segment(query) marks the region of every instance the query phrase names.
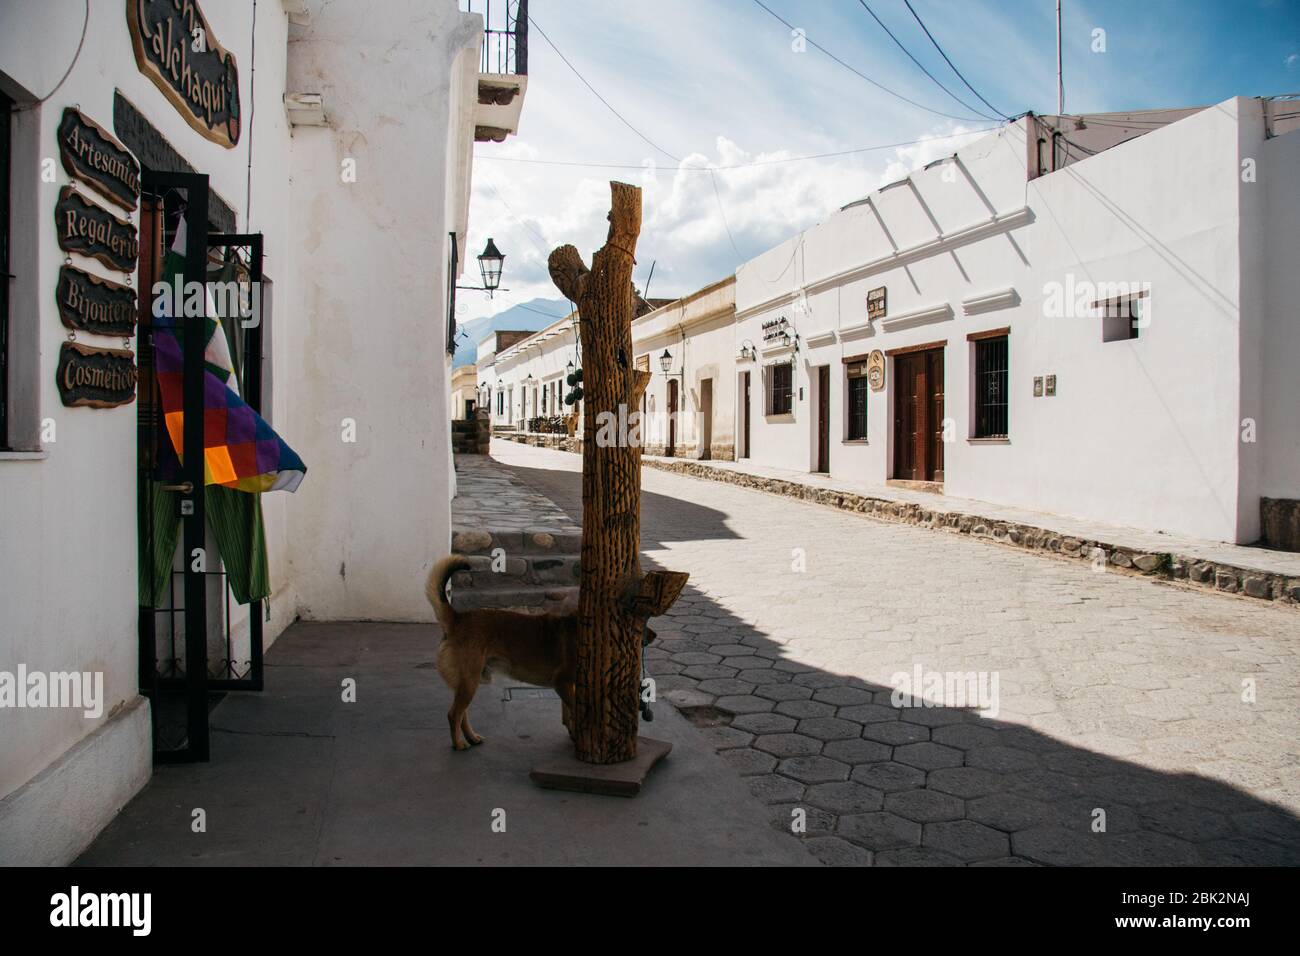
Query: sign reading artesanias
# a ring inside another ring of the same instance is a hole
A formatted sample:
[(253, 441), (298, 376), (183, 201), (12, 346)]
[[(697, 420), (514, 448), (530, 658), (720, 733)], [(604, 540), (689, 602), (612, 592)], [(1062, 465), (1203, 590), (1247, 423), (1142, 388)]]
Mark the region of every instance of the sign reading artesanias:
[(239, 140), (241, 127), (238, 72), (234, 56), (223, 48), (213, 34), (196, 0), (127, 0), (127, 17), (138, 68), (153, 81), (195, 130), (205, 137), (227, 148), (233, 148)]

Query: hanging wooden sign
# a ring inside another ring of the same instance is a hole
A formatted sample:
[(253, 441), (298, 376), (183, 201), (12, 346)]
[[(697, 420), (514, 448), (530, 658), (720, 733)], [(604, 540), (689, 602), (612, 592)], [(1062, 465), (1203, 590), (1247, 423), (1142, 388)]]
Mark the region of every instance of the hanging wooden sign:
[(134, 334), (136, 322), (136, 292), (133, 288), (103, 279), (69, 265), (61, 266), (56, 293), (57, 306), (61, 320), (67, 328), (99, 334), (117, 336), (129, 336)]
[(238, 72), (234, 55), (224, 49), (213, 34), (196, 0), (127, 0), (127, 18), (138, 69), (153, 81), (192, 127), (204, 137), (227, 148), (233, 148), (239, 141), (242, 121)]
[(95, 348), (65, 341), (61, 348), (57, 372), (57, 385), (64, 405), (109, 408), (131, 403), (136, 395), (137, 370), (133, 354), (130, 350)]
[(57, 133), (62, 163), (69, 175), (84, 182), (104, 197), (132, 212), (137, 207), (140, 190), (141, 168), (135, 157), (104, 129), (72, 107), (65, 109)]
[(95, 258), (114, 269), (129, 273), (135, 270), (139, 247), (136, 227), (130, 222), (118, 218), (99, 206), (86, 200), (72, 186), (65, 186), (60, 192), (55, 211), (56, 229), (60, 248), (66, 252), (73, 252)]
[(877, 349), (870, 353), (867, 360), (867, 378), (872, 391), (881, 391), (885, 386), (885, 377), (886, 363), (885, 356), (882, 351)]
[(884, 318), (887, 313), (887, 292), (886, 287), (880, 287), (869, 291), (867, 295), (868, 320), (875, 320)]

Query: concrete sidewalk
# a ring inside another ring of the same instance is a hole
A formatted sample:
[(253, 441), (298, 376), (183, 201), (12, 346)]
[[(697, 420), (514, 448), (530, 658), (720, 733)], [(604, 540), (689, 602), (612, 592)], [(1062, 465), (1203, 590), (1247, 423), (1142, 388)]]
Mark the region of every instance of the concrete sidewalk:
[(1265, 600), (1300, 609), (1300, 554), (1243, 546), (1131, 528), (898, 487), (853, 482), (829, 476), (754, 465), (748, 462), (706, 461), (644, 456), (643, 465), (688, 476), (725, 482), (888, 520), (969, 534), (1030, 550), (1044, 551), (1092, 562), (1100, 550), (1107, 568)]
[[(541, 790), (527, 778), (530, 768), (570, 746), (553, 692), (515, 688), (507, 677), (481, 688), (472, 708), (475, 728), (487, 738), (483, 745), (461, 754), (451, 750), (445, 715), (451, 695), (432, 665), (439, 634), (435, 625), (299, 623), (289, 628), (268, 652), (265, 693), (228, 695), (212, 713), (212, 761), (207, 764), (159, 766), (151, 781), (78, 861), (83, 865), (817, 865), (797, 840), (772, 828), (768, 812), (690, 724), (669, 706), (660, 704), (644, 733), (673, 743), (673, 752), (655, 769), (640, 797), (625, 799)], [(343, 703), (341, 687), (346, 677), (356, 680), (356, 703)], [(206, 832), (194, 833), (191, 827), (197, 809), (206, 815)], [(494, 832), (493, 823), (504, 820), (504, 832)]]

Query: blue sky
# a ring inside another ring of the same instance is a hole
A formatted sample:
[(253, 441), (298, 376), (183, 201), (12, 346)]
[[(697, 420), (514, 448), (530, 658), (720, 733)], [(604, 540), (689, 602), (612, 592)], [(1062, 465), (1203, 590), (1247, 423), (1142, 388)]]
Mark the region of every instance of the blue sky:
[[(766, 6), (847, 64), (928, 110), (884, 93), (809, 44), (799, 53), (790, 30), (752, 0), (531, 0), (533, 21), (636, 131), (621, 123), (581, 82), (535, 29), (530, 36), (529, 85), (520, 133), (503, 144), (477, 144), (468, 248), (475, 253), (491, 234), (506, 255), (505, 293), (492, 302), (468, 292), (462, 296), (464, 319), (480, 316), (535, 297), (557, 297), (544, 271), (547, 251), (571, 241), (587, 256), (603, 242), (609, 178), (636, 183), (645, 188), (645, 218), (638, 253), (638, 285), (656, 261), (651, 295), (682, 295), (731, 273), (739, 262), (824, 219), (841, 205), (976, 137), (971, 132), (995, 125), (955, 101), (911, 62), (857, 0), (762, 0)], [(1063, 0), (1066, 112), (1097, 112), (1216, 103), (1232, 96), (1300, 92), (1300, 0)], [(1055, 0), (912, 0), (912, 6), (971, 85), (1004, 114), (1055, 112)], [(943, 61), (901, 0), (866, 0), (870, 7), (932, 74), (961, 99), (984, 108)], [(716, 167), (901, 143), (915, 144), (822, 159), (705, 171)], [(627, 164), (625, 169), (551, 165), (510, 160)], [(1093, 52), (1095, 30), (1104, 30), (1105, 51)]]

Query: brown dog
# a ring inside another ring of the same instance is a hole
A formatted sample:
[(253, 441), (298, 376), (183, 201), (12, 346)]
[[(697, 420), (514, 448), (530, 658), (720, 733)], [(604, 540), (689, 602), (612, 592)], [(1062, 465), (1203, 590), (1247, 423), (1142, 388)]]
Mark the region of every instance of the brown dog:
[(467, 710), (481, 682), (488, 683), (496, 670), (524, 683), (554, 688), (567, 708), (573, 706), (578, 628), (577, 611), (531, 614), (501, 609), (478, 609), (465, 612), (454, 611), (446, 595), (446, 586), (453, 572), (472, 567), (464, 556), (451, 555), (435, 564), (427, 579), (426, 593), (444, 633), (437, 657), (437, 668), (455, 696), (448, 714), (453, 748), (461, 751), (484, 740), (472, 730)]

